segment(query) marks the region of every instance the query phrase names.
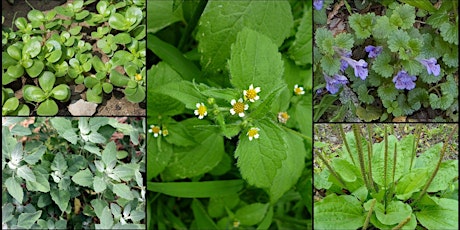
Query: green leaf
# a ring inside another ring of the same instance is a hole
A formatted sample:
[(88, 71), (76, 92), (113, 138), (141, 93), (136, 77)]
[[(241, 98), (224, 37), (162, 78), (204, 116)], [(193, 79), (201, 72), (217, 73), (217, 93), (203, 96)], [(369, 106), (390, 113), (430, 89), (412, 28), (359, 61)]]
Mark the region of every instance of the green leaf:
[(33, 60), (33, 65), (28, 68), (26, 68), (26, 72), (27, 72), (29, 76), (33, 78), (38, 76), (43, 70), (45, 66), (43, 62), (40, 60)]
[(116, 159), (117, 161), (116, 156), (117, 152), (116, 145), (114, 141), (110, 141), (105, 147), (105, 148), (102, 153), (102, 160), (105, 164), (106, 166), (111, 165), (115, 165)]
[(372, 65), (372, 70), (373, 70), (377, 73), (386, 78), (388, 78), (392, 76), (394, 72), (393, 65), (390, 64), (391, 59), (391, 55), (389, 52), (385, 51), (380, 54), (380, 55), (376, 57)]
[(418, 169), (404, 175), (397, 183), (395, 193), (396, 193), (396, 197), (401, 200), (405, 200), (409, 199), (412, 195), (414, 193), (419, 191), (426, 182), (428, 178), (428, 171), (423, 169)]
[(22, 203), (23, 199), (23, 190), (21, 186), (14, 178), (10, 177), (11, 178), (6, 179), (5, 183), (8, 193), (20, 203)]
[(183, 20), (182, 10), (182, 6), (176, 7), (174, 10), (173, 5), (175, 1), (171, 0), (166, 1), (152, 1), (147, 4), (147, 12), (151, 12), (147, 16), (147, 21), (149, 22), (147, 25), (147, 33), (155, 33), (168, 26), (175, 22)]
[(205, 209), (199, 200), (195, 199), (193, 199), (191, 206), (195, 219), (196, 225), (198, 229), (218, 229), (218, 228), (211, 218), (210, 218)]
[(255, 123), (255, 127), (260, 129), (259, 133), (260, 137), (251, 141), (248, 138), (245, 131), (240, 134), (239, 139), (240, 141), (235, 152), (235, 158), (237, 158), (237, 165), (244, 179), (251, 185), (262, 188), (266, 188), (270, 187), (278, 170), (282, 165), (282, 161), (286, 159), (286, 138), (282, 135), (283, 131), (279, 126), (268, 120), (262, 120), (259, 122)]
[(50, 190), (50, 185), (48, 181), (49, 174), (46, 174), (46, 175), (40, 172), (35, 172), (36, 182), (26, 181), (26, 183), (28, 191), (39, 191), (44, 193), (48, 193)]
[(332, 194), (326, 197), (322, 200), (318, 202), (315, 202), (314, 209), (314, 224), (315, 228), (320, 229), (356, 229), (362, 227), (365, 220), (366, 215), (362, 206), (359, 200), (353, 196), (347, 195), (339, 196)]
[(428, 24), (435, 28), (439, 29), (443, 24), (448, 22), (449, 20), (449, 15), (444, 11), (438, 11), (429, 16), (426, 22)]
[(32, 152), (32, 154), (28, 155), (27, 154), (24, 158), (24, 161), (31, 165), (33, 165), (37, 163), (41, 158), (47, 149), (46, 146), (42, 145), (40, 147)]
[(333, 75), (338, 73), (340, 69), (341, 64), (340, 59), (332, 57), (333, 56), (323, 56), (323, 58), (321, 60), (321, 68), (323, 69), (324, 73), (330, 76), (334, 76)]
[(54, 190), (54, 189), (50, 192), (52, 200), (56, 203), (62, 212), (65, 212), (69, 204), (70, 199), (70, 195), (69, 191), (61, 190)]
[(126, 76), (117, 71), (118, 70), (112, 69), (109, 77), (110, 81), (114, 86), (123, 87), (127, 85), (130, 79)]
[(139, 165), (137, 164), (130, 163), (128, 164), (118, 165), (113, 171), (113, 173), (117, 175), (121, 180), (126, 181), (130, 181), (135, 176), (135, 172), (139, 170)]
[(78, 136), (73, 128), (70, 120), (65, 118), (60, 117), (56, 117), (50, 119), (52, 125), (56, 130), (60, 136), (64, 138), (68, 141), (73, 144), (77, 144)]
[(165, 169), (169, 162), (173, 153), (173, 149), (171, 145), (163, 140), (164, 139), (159, 139), (155, 138), (150, 134), (147, 138), (147, 151), (149, 155), (147, 158), (147, 168), (152, 169), (147, 171), (147, 181), (150, 181)]
[(107, 141), (105, 137), (98, 133), (94, 132), (92, 132), (88, 137), (90, 142), (94, 143), (98, 143), (101, 144), (106, 142)]
[(99, 176), (95, 176), (93, 182), (93, 186), (94, 190), (96, 193), (100, 193), (104, 191), (105, 190), (107, 186), (106, 187), (106, 183), (103, 178)]
[(40, 87), (46, 92), (46, 93), (51, 91), (52, 90), (56, 79), (53, 73), (48, 71), (46, 71), (42, 73), (42, 75), (38, 78)]
[(410, 37), (406, 31), (400, 30), (396, 30), (391, 37), (390, 35), (388, 41), (388, 46), (392, 52), (404, 51), (408, 45), (408, 43), (410, 39)]
[(365, 121), (366, 122), (370, 122), (379, 119), (382, 114), (382, 112), (380, 108), (370, 105), (369, 105), (365, 107), (357, 106), (356, 110), (356, 114), (360, 119)]
[[(372, 171), (372, 175), (374, 182), (381, 186), (385, 186), (384, 175), (384, 141), (373, 145)], [(387, 178), (386, 184), (392, 183), (389, 174), (393, 171), (394, 145), (398, 142), (396, 137), (391, 134), (388, 138), (388, 146), (390, 146), (388, 149), (388, 157), (387, 159), (389, 163), (387, 165), (387, 175), (386, 180)], [(399, 151), (398, 152), (396, 161), (395, 180), (397, 180), (404, 174), (405, 170), (405, 163), (403, 160), (404, 155)], [(354, 158), (357, 159), (357, 157)]]
[(388, 37), (398, 29), (396, 25), (391, 24), (389, 18), (386, 16), (381, 16), (379, 17), (375, 18), (376, 22), (372, 30), (372, 36), (373, 36), (378, 39), (385, 39)]
[(440, 166), (439, 170), (436, 175), (432, 182), (428, 188), (427, 192), (436, 192), (448, 189), (450, 185), (454, 182), (457, 176), (456, 172), (458, 172), (458, 161), (449, 161), (445, 162), (442, 162)]
[(67, 167), (67, 163), (62, 153), (57, 153), (54, 157), (54, 159), (51, 165), (51, 170), (56, 171), (58, 171), (62, 173), (63, 175), (66, 170), (68, 166)]
[(125, 184), (114, 184), (113, 187), (113, 191), (116, 195), (128, 200), (133, 200), (134, 198), (134, 197), (129, 187)]
[(126, 88), (125, 91), (125, 95), (127, 100), (133, 103), (138, 103), (142, 102), (145, 98), (146, 93), (145, 92), (145, 87), (140, 85), (138, 85), (134, 88)]
[(26, 229), (30, 229), (34, 224), (40, 217), (42, 213), (42, 210), (40, 210), (33, 213), (21, 213), (18, 218), (18, 223), (17, 227)]
[(127, 44), (131, 42), (131, 35), (130, 37), (129, 33), (120, 33), (116, 35), (115, 35), (113, 39), (115, 43), (119, 44), (123, 44), (123, 45)]
[(129, 23), (126, 18), (121, 14), (117, 13), (114, 13), (113, 15), (112, 13), (108, 21), (110, 26), (115, 29), (118, 30), (124, 31), (129, 29), (130, 25), (130, 21)]
[(458, 229), (458, 200), (430, 197), (437, 205), (428, 205), (423, 207), (420, 212), (416, 212), (417, 219), (420, 223), (422, 225), (428, 229)]
[(371, 34), (372, 32), (372, 24), (374, 17), (375, 19), (375, 14), (373, 13), (369, 13), (365, 14), (353, 14), (348, 18), (350, 27), (355, 31), (355, 34), (357, 38), (364, 39), (368, 38)]
[(332, 33), (332, 32), (325, 28), (320, 28), (315, 31), (315, 41), (321, 52), (328, 56), (332, 56), (335, 52), (333, 48), (334, 42), (334, 37)]
[(403, 29), (408, 29), (412, 27), (415, 22), (415, 16), (416, 18), (415, 12), (415, 8), (409, 5), (404, 4), (404, 5), (397, 6), (392, 13), (391, 17), (390, 15), (390, 20), (391, 24), (392, 24), (399, 27)]
[(25, 85), (23, 89), (23, 91), (24, 99), (27, 101), (37, 102), (41, 102), (45, 100), (46, 98), (46, 96), (42, 89), (41, 89), (38, 87), (29, 85)]
[(32, 58), (36, 57), (41, 51), (41, 39), (36, 38), (32, 38), (26, 42), (25, 43), (22, 51), (23, 55), (26, 55)]
[(214, 218), (223, 217), (226, 213), (226, 208), (231, 209), (232, 209), (237, 206), (240, 201), (240, 199), (236, 191), (235, 193), (227, 195), (219, 195), (211, 196), (209, 200), (209, 204), (208, 205), (207, 210), (210, 216), (210, 217)]
[(48, 99), (41, 103), (37, 109), (37, 114), (41, 116), (53, 116), (57, 114), (58, 112), (58, 107), (55, 101), (51, 99)]
[(70, 91), (70, 87), (66, 84), (60, 84), (52, 89), (51, 94), (52, 97), (60, 101), (67, 101), (70, 97), (71, 93)]
[(223, 196), (230, 195), (234, 194), (240, 191), (243, 187), (243, 180), (224, 180), (220, 181), (211, 181), (189, 182), (147, 182), (147, 190), (155, 192), (163, 193), (170, 196), (188, 198), (204, 198), (216, 196), (216, 194)]
[(30, 168), (26, 165), (23, 165), (17, 169), (17, 174), (22, 178), (27, 181), (36, 182), (36, 178), (34, 174)]
[(108, 206), (105, 206), (100, 215), (98, 215), (98, 216), (100, 220), (100, 224), (95, 224), (96, 229), (112, 229), (114, 222), (112, 214)]
[(194, 84), (188, 81), (181, 81), (179, 82), (172, 82), (157, 88), (154, 88), (153, 93), (160, 93), (169, 96), (178, 100), (185, 104), (186, 107), (190, 109), (196, 109), (196, 103), (205, 102), (206, 98), (200, 93), (198, 89), (205, 89), (203, 85), (199, 85), (196, 89)]
[(180, 147), (175, 148), (169, 164), (165, 169), (163, 173), (163, 178), (166, 180), (171, 180), (179, 178), (186, 178), (200, 175), (210, 171), (220, 162), (225, 151), (224, 150), (223, 137), (214, 130), (207, 128), (205, 129), (195, 128), (201, 125), (205, 126), (209, 124), (207, 121), (197, 119), (196, 117), (192, 119), (186, 120), (181, 122), (184, 127), (189, 130), (190, 135), (193, 136), (197, 144), (192, 146)]
[(291, 58), (295, 61), (297, 65), (305, 65), (312, 62), (312, 33), (311, 35), (312, 27), (312, 8), (308, 7), (304, 7), (304, 12), (300, 24), (296, 33), (294, 41), (288, 52)]
[(401, 2), (405, 3), (418, 8), (431, 12), (435, 12), (437, 9), (433, 6), (429, 0), (401, 0)]
[(454, 99), (452, 95), (447, 94), (440, 97), (433, 93), (432, 92), (429, 96), (429, 98), (430, 104), (433, 109), (440, 109), (445, 110), (449, 108), (454, 102)]
[[(239, 2), (227, 1), (218, 1), (216, 2), (208, 2), (204, 11), (200, 18), (196, 39), (198, 40), (198, 51), (202, 54), (201, 63), (205, 71), (215, 73), (224, 70), (231, 50), (230, 46), (235, 42), (237, 34), (245, 27), (249, 28), (262, 34), (270, 38), (277, 47), (281, 45), (285, 38), (289, 36), (293, 23), (293, 18), (289, 2), (285, 1), (272, 1), (268, 2), (254, 1)], [(219, 20), (214, 19), (219, 18)]]
[(346, 160), (338, 158), (332, 160), (332, 166), (344, 181), (349, 182), (354, 182), (357, 180), (357, 176), (361, 176), (355, 174), (356, 169), (357, 169), (355, 165), (352, 164)]
[(446, 22), (441, 25), (439, 29), (441, 33), (441, 35), (444, 41), (445, 41), (452, 44), (458, 45), (458, 22), (455, 24), (448, 23)]
[(269, 206), (269, 204), (257, 203), (252, 203), (254, 204), (247, 205), (237, 210), (234, 218), (238, 220), (239, 221), (241, 225), (250, 226), (255, 225), (262, 221), (262, 220), (266, 213)]
[(79, 172), (72, 176), (72, 181), (79, 185), (89, 187), (93, 184), (93, 175), (89, 169), (87, 167), (87, 169), (79, 171)]
[(261, 98), (265, 97), (276, 87), (282, 82), (283, 66), (283, 61), (276, 45), (267, 37), (262, 34), (250, 29), (244, 28), (241, 32), (238, 33), (236, 40), (231, 49), (231, 57), (229, 61), (229, 68), (231, 76), (230, 80), (233, 86), (240, 89), (248, 89), (252, 83), (255, 87), (260, 87), (261, 91), (259, 94)]

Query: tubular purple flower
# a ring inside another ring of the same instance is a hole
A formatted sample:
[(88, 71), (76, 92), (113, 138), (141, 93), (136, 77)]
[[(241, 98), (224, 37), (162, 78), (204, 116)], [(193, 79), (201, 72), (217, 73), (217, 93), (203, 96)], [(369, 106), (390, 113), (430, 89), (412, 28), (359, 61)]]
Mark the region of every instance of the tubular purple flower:
[[(348, 64), (345, 60), (341, 59), (340, 61), (341, 61), (340, 71), (343, 72), (345, 71), (348, 66)], [(341, 56), (343, 57), (350, 58), (352, 54), (351, 52), (346, 52), (342, 55)]]
[(365, 51), (369, 53), (368, 56), (370, 58), (374, 58), (376, 57), (382, 52), (383, 48), (382, 46), (375, 46), (369, 45), (365, 47)]
[(428, 59), (423, 59), (417, 60), (426, 67), (428, 74), (432, 74), (435, 76), (439, 76), (440, 72), (440, 66), (441, 65), (437, 64), (437, 60), (435, 58), (432, 58)]
[(326, 89), (332, 94), (336, 94), (339, 90), (341, 85), (347, 84), (348, 83), (348, 79), (344, 76), (343, 75), (335, 74), (334, 76), (330, 77), (325, 74), (323, 74), (326, 81)]
[(417, 80), (416, 76), (411, 76), (404, 70), (402, 70), (397, 73), (397, 74), (393, 79), (393, 81), (395, 84), (396, 89), (404, 89), (411, 90), (415, 88), (415, 81)]
[(314, 0), (313, 3), (314, 8), (317, 10), (321, 10), (323, 6), (324, 0)]
[(355, 75), (356, 77), (360, 77), (363, 80), (365, 80), (368, 75), (367, 65), (369, 65), (365, 61), (361, 59), (358, 61), (354, 60), (350, 58), (345, 57), (341, 56), (342, 60), (345, 60), (354, 70)]

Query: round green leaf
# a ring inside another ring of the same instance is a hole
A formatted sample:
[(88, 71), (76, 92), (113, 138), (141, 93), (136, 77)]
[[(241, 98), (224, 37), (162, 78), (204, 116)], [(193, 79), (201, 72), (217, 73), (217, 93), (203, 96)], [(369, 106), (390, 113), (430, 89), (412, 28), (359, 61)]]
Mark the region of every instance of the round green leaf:
[(108, 94), (109, 93), (111, 93), (113, 89), (113, 85), (109, 83), (106, 82), (102, 84), (103, 91)]
[(42, 88), (44, 92), (49, 92), (52, 90), (56, 79), (53, 73), (49, 71), (45, 71), (39, 78), (39, 84), (41, 88)]
[[(9, 56), (16, 60), (20, 60), (22, 57), (22, 52), (21, 48), (17, 47), (19, 46), (14, 45), (7, 47), (7, 52)], [(3, 55), (2, 54), (2, 58), (3, 59)], [(3, 61), (2, 59), (2, 63), (3, 63)]]
[(25, 59), (23, 59), (22, 62), (21, 61), (23, 67), (27, 69), (28, 68), (29, 68), (34, 64), (34, 60), (29, 58)]
[(109, 78), (111, 83), (115, 86), (122, 87), (127, 85), (130, 79), (114, 69), (112, 69)]
[(40, 60), (34, 60), (33, 65), (31, 67), (26, 69), (26, 71), (29, 75), (29, 76), (33, 78), (36, 77), (43, 71), (44, 67), (44, 63)]
[(93, 175), (89, 169), (87, 168), (84, 170), (82, 170), (78, 172), (72, 177), (72, 181), (79, 185), (89, 187), (93, 184)]
[(136, 88), (129, 88), (125, 89), (125, 93), (127, 100), (132, 101), (130, 102), (137, 103), (142, 102), (145, 98), (145, 91), (144, 87), (139, 86)]
[(113, 39), (115, 43), (120, 44), (127, 44), (131, 42), (131, 36), (127, 33), (120, 33), (116, 35), (115, 35)]
[(95, 90), (89, 88), (86, 93), (86, 97), (87, 101), (95, 103), (102, 103), (102, 96), (99, 92), (98, 94)]
[(118, 13), (115, 13), (111, 15), (109, 19), (109, 25), (113, 28), (117, 30), (122, 30), (120, 31), (128, 30), (130, 25), (130, 23), (126, 20), (124, 16)]
[(41, 102), (45, 100), (46, 98), (46, 96), (42, 89), (38, 87), (29, 85), (25, 85), (23, 89), (23, 95), (25, 100), (28, 101), (37, 102)]
[(62, 54), (62, 50), (56, 50), (52, 52), (47, 56), (47, 60), (51, 63), (54, 63), (58, 61), (61, 58)]
[[(6, 76), (7, 75), (9, 75), (11, 78), (16, 79), (24, 75), (24, 69), (20, 64), (16, 64), (18, 65), (11, 66), (7, 68)], [(2, 77), (3, 79), (3, 76)]]
[(97, 79), (93, 76), (87, 76), (84, 80), (84, 85), (88, 88), (93, 88), (98, 82), (99, 84), (99, 80)]
[(16, 19), (15, 24), (17, 28), (21, 30), (25, 30), (27, 27), (27, 21), (24, 17), (20, 17)]
[(249, 226), (254, 225), (262, 221), (263, 217), (264, 217), (269, 205), (267, 204), (258, 203), (254, 203), (243, 207), (237, 210), (235, 214), (235, 218), (240, 221), (241, 225)]
[(105, 65), (98, 56), (93, 56), (92, 60), (92, 64), (93, 68), (97, 71), (95, 72), (106, 72), (106, 67)]
[(19, 101), (16, 97), (12, 97), (12, 98), (7, 99), (5, 103), (3, 104), (2, 109), (2, 113), (3, 115), (7, 115), (7, 113), (11, 112), (16, 110), (19, 105)]
[(67, 101), (70, 97), (70, 88), (68, 85), (64, 84), (61, 84), (52, 89), (51, 94), (51, 96), (60, 101)]
[(29, 41), (25, 43), (23, 50), (23, 54), (27, 54), (32, 58), (36, 57), (41, 51), (41, 43), (39, 39), (30, 39)]
[(37, 114), (41, 116), (53, 116), (57, 114), (58, 112), (58, 107), (55, 101), (51, 99), (47, 99), (47, 100), (40, 104), (37, 110)]
[(24, 105), (19, 105), (19, 106), (16, 112), (15, 113), (17, 112), (17, 115), (20, 116), (28, 116), (30, 114), (30, 110), (28, 106), (23, 104)]
[(23, 191), (21, 186), (20, 185), (14, 178), (10, 177), (11, 178), (6, 179), (5, 183), (8, 193), (13, 197), (20, 203), (22, 203), (23, 197)]
[(38, 21), (45, 21), (45, 16), (41, 11), (37, 10), (34, 9), (34, 10), (29, 11), (27, 15), (27, 17), (31, 22)]
[(76, 20), (82, 20), (88, 16), (89, 15), (89, 11), (88, 10), (84, 10), (80, 12), (75, 15)]

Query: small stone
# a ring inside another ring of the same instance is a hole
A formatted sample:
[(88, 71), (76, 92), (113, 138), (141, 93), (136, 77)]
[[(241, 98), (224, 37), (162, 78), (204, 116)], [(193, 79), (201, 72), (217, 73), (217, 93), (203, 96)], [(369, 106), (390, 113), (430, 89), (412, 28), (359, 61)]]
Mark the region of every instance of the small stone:
[(75, 93), (80, 93), (84, 91), (85, 89), (85, 85), (83, 84), (78, 84), (80, 85), (76, 85), (75, 88)]
[(70, 104), (68, 107), (69, 112), (74, 116), (91, 116), (96, 112), (97, 104), (95, 103), (85, 101), (81, 99), (79, 99), (79, 100), (75, 102)]

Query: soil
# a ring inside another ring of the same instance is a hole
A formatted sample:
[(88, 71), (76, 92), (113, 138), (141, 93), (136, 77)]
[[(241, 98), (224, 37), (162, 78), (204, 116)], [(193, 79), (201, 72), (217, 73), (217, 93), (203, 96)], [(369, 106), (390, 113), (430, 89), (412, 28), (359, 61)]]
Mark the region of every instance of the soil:
[[(112, 93), (104, 96), (103, 103), (99, 104), (94, 115), (95, 116), (145, 116), (146, 112), (146, 106), (145, 102), (138, 104), (127, 101), (122, 92), (115, 90)], [(2, 15), (4, 18), (3, 26), (11, 27), (14, 19), (20, 17), (27, 17), (27, 13), (32, 10), (31, 6), (38, 10), (45, 11), (50, 10), (57, 6), (71, 2), (74, 0), (9, 0), (14, 2), (13, 4), (6, 0), (2, 0)], [(72, 116), (66, 107), (70, 104), (70, 101), (62, 103), (58, 101), (59, 111), (57, 115), (62, 116)], [(74, 87), (72, 87), (72, 95), (75, 95), (70, 99), (75, 101), (81, 98), (85, 99), (85, 91), (78, 93), (74, 92)], [(15, 87), (15, 95), (22, 99), (22, 93), (21, 86)], [(33, 106), (29, 104), (29, 108), (31, 109), (32, 115), (36, 115)], [(96, 55), (103, 56), (99, 53), (95, 53)]]

